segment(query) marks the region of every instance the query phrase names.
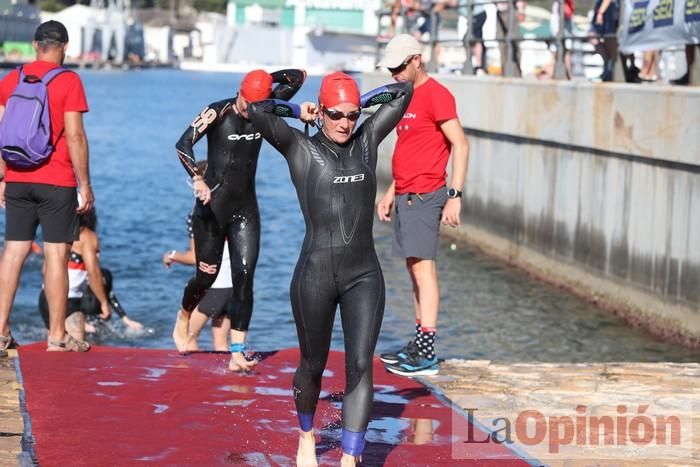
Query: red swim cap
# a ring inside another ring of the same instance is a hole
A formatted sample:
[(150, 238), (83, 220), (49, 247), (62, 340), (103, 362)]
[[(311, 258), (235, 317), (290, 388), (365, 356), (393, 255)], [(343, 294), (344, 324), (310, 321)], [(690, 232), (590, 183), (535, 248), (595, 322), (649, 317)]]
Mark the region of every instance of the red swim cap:
[(330, 108), (343, 103), (348, 103), (355, 104), (360, 107), (360, 96), (359, 89), (355, 80), (345, 73), (339, 72), (335, 72), (325, 76), (322, 81), (319, 96), (319, 103), (325, 107)]
[(240, 92), (244, 99), (249, 102), (255, 102), (269, 98), (272, 90), (272, 85), (273, 81), (271, 75), (263, 70), (259, 69), (250, 72), (245, 76), (241, 84)]

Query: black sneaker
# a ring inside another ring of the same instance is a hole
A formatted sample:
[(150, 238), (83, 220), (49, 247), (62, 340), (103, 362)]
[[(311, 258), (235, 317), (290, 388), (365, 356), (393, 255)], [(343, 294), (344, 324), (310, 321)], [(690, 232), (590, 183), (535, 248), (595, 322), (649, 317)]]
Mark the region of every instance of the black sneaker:
[(670, 83), (674, 85), (681, 85), (688, 86), (690, 81), (689, 76), (689, 72), (686, 72), (684, 75), (679, 78), (670, 80)]
[(382, 353), (379, 358), (383, 363), (388, 364), (395, 364), (408, 358), (409, 354), (417, 351), (417, 347), (414, 340), (411, 340), (402, 348), (396, 352)]

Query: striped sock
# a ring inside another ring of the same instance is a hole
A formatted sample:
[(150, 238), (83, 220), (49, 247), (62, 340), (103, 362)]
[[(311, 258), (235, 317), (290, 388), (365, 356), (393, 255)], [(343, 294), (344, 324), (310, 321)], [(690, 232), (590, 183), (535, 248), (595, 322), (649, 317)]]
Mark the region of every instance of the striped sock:
[(419, 336), (417, 340), (418, 350), (420, 354), (428, 360), (432, 360), (435, 356), (434, 349), (434, 345), (436, 333), (436, 328), (425, 327), (421, 327)]

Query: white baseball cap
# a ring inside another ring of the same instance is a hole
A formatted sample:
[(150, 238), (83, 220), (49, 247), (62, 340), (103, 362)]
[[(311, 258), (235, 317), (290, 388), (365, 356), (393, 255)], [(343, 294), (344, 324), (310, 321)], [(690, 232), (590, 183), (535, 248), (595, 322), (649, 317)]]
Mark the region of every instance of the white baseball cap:
[(378, 64), (379, 67), (394, 68), (398, 67), (409, 57), (415, 55), (422, 55), (423, 47), (414, 36), (407, 34), (401, 34), (393, 37), (387, 45), (385, 51), (383, 59)]

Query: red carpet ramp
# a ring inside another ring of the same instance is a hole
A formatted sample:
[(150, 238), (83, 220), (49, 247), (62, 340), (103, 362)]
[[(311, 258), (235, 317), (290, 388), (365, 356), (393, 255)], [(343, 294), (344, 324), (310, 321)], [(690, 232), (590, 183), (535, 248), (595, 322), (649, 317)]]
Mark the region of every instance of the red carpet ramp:
[[(40, 466), (122, 466), (133, 465), (204, 466), (227, 465), (277, 466), (294, 464), (298, 435), (298, 427), (291, 394), (292, 378), (298, 359), (297, 349), (290, 349), (264, 355), (254, 372), (246, 375), (227, 372), (228, 353), (196, 353), (183, 356), (174, 351), (97, 347), (86, 354), (46, 352), (44, 343), (21, 346), (19, 362), (24, 385), (27, 409), (35, 442), (34, 453)], [(375, 401), (362, 466), (499, 465), (529, 465), (512, 452), (498, 444), (477, 445), (480, 461), (455, 460), (452, 456), (453, 444), (463, 442), (462, 436), (452, 434), (452, 417), (462, 417), (420, 384), (410, 379), (388, 374), (375, 359)], [(340, 456), (340, 407), (344, 382), (343, 353), (331, 352), (316, 419), (320, 434), (317, 450), (321, 465), (338, 465)]]

